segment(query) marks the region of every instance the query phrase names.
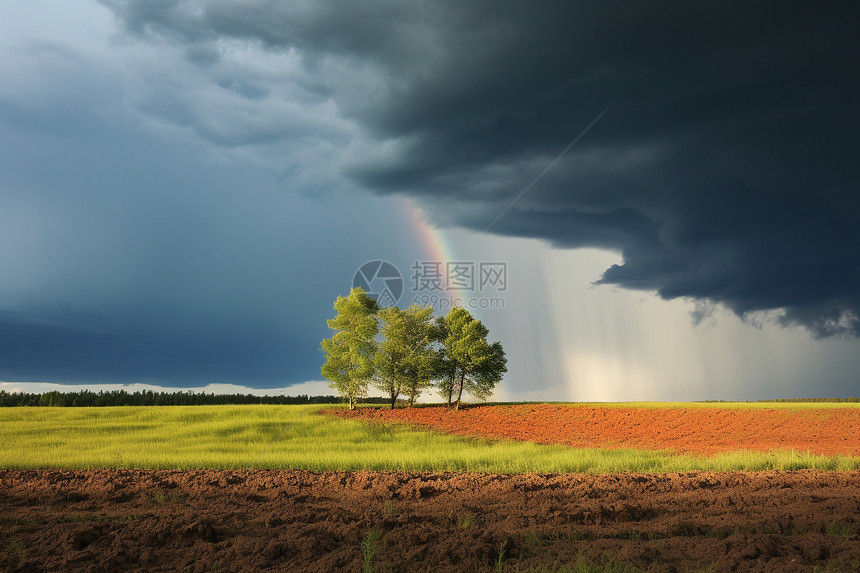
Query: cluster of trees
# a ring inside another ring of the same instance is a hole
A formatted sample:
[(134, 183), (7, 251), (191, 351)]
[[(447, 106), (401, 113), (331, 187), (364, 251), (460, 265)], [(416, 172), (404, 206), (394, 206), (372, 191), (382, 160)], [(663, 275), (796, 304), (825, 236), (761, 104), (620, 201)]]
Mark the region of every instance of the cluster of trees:
[[(44, 393), (8, 392), (0, 389), (0, 407), (31, 406), (73, 406), (78, 407), (176, 405), (210, 405), (265, 404), (281, 405), (298, 404), (333, 404), (341, 402), (339, 396), (263, 396), (236, 394), (195, 393), (190, 391), (182, 392), (155, 392), (147, 390), (130, 393), (124, 390), (103, 391), (95, 392), (86, 390), (67, 392), (52, 391)], [(387, 403), (386, 398), (374, 399), (378, 403)]]
[(337, 315), (327, 323), (335, 332), (332, 337), (321, 342), (326, 358), (320, 372), (354, 410), (357, 399), (365, 397), (370, 384), (384, 393), (393, 409), (400, 395), (406, 396), (410, 407), (425, 388), (435, 387), (450, 407), (459, 408), (464, 392), (478, 399), (489, 397), (507, 370), (507, 360), (500, 342), (487, 342), (488, 329), (464, 308), (452, 307), (447, 315), (433, 318), (433, 307), (414, 304), (404, 310), (394, 306), (382, 308), (360, 288), (354, 288), (347, 297), (338, 297), (334, 304)]

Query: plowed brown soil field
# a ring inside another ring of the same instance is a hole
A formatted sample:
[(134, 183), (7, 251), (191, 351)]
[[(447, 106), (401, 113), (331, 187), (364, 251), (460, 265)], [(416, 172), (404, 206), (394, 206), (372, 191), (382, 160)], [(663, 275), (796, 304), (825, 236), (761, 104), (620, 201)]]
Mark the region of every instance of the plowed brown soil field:
[(860, 456), (860, 408), (749, 409), (709, 407), (663, 407), (657, 408), (627, 407), (574, 406), (545, 404), (475, 406), (455, 411), (440, 407), (405, 408), (393, 410), (382, 408), (362, 408), (351, 412), (345, 409), (334, 409), (326, 412), (346, 417), (411, 423), (456, 434), (564, 444), (576, 447), (627, 448), (674, 451), (681, 454), (710, 455), (742, 449), (756, 451), (791, 450), (819, 455)]
[[(362, 572), (364, 542), (372, 571), (495, 572), (500, 554), (502, 571), (556, 571), (550, 567), (583, 558), (596, 563), (608, 559), (653, 571), (835, 571), (860, 571), (860, 472), (828, 473), (811, 470), (793, 472), (588, 475), (524, 475), (276, 471), (0, 471), (0, 568), (4, 571), (287, 571)], [(376, 543), (366, 542), (371, 531), (380, 533)]]

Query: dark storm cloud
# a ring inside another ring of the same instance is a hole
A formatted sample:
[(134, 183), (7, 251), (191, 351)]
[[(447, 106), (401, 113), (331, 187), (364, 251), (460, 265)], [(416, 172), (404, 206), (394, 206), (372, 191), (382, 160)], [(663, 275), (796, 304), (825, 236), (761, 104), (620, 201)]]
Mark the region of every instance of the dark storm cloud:
[(683, 1), (502, 3), (498, 2), (224, 2), (189, 3), (112, 0), (106, 3), (133, 34), (192, 46), (224, 38), (253, 42), (274, 53), (298, 53), (309, 76), (317, 78), (316, 92), (336, 101), (338, 113), (356, 123), (373, 143), (386, 146), (386, 154), (352, 155), (342, 173), (375, 192), (408, 194), (422, 198), (441, 222), (483, 230), (603, 108), (611, 110), (490, 230), (495, 233), (543, 238), (560, 247), (599, 246), (623, 251), (623, 264), (609, 268), (598, 282), (658, 292), (664, 298), (686, 297), (725, 304), (740, 315), (776, 309), (783, 325), (802, 324), (817, 336), (860, 333), (860, 176), (856, 159), (860, 93), (855, 37), (860, 8), (857, 3), (743, 2), (696, 3)]

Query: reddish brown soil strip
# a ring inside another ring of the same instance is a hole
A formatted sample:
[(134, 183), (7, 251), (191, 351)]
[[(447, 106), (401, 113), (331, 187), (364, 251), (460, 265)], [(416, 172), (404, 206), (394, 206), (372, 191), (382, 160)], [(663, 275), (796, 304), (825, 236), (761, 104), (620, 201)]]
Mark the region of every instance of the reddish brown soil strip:
[(351, 412), (344, 409), (329, 410), (329, 413), (347, 417), (411, 423), (457, 434), (564, 444), (576, 447), (629, 448), (659, 450), (666, 449), (685, 454), (710, 455), (742, 449), (757, 451), (791, 450), (821, 455), (860, 456), (860, 408), (816, 409), (789, 410), (785, 409), (723, 409), (716, 407), (686, 408), (661, 408), (574, 406), (542, 404), (503, 406), (478, 406), (455, 411), (440, 407), (391, 409), (363, 408)]
[(502, 548), (504, 570), (514, 571), (551, 563), (572, 563), (581, 554), (595, 562), (608, 557), (654, 571), (795, 571), (812, 571), (815, 566), (829, 565), (828, 571), (860, 571), (860, 472), (828, 473), (815, 471), (744, 473), (701, 473), (658, 475), (527, 475), (382, 473), (315, 473), (303, 471), (0, 471), (0, 567), (4, 571), (327, 571), (361, 571), (361, 544), (373, 528), (381, 531), (374, 571), (492, 571)]

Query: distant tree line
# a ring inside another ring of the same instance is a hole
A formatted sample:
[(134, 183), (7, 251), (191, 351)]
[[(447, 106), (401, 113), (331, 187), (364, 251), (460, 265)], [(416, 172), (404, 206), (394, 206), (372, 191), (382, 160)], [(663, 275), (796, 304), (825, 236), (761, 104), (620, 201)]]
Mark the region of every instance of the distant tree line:
[(465, 392), (480, 400), (489, 397), (507, 369), (507, 360), (500, 342), (487, 342), (488, 329), (464, 308), (453, 306), (447, 315), (433, 318), (433, 307), (414, 304), (406, 309), (391, 306), (382, 308), (360, 288), (354, 288), (347, 297), (339, 296), (334, 303), (335, 317), (326, 322), (334, 332), (332, 338), (324, 339), (321, 344), (326, 359), (320, 372), (353, 410), (358, 400), (365, 398), (370, 384), (385, 394), (393, 410), (401, 394), (406, 396), (410, 408), (424, 389), (435, 388), (451, 408), (458, 409)]
[[(137, 391), (130, 393), (124, 390), (117, 390), (93, 392), (88, 390), (67, 392), (53, 391), (44, 393), (8, 392), (0, 389), (0, 407), (33, 406), (66, 407), (149, 406), (165, 406), (266, 404), (275, 405), (314, 404), (335, 404), (341, 402), (341, 398), (337, 396), (310, 396), (306, 395), (290, 396), (260, 396), (248, 394), (230, 394), (198, 393), (190, 391), (164, 392), (156, 392), (149, 390)], [(364, 401), (371, 403), (387, 403), (387, 398), (365, 398)]]

